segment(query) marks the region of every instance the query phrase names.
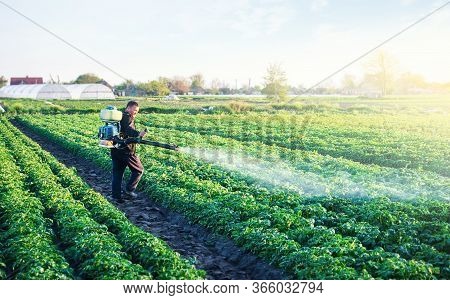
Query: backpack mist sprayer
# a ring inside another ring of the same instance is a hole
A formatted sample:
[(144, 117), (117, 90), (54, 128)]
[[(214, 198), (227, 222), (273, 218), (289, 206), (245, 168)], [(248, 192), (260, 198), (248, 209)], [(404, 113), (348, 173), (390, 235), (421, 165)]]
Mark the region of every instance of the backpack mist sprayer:
[(177, 145), (173, 144), (167, 144), (154, 141), (146, 140), (139, 137), (122, 138), (120, 134), (121, 130), (120, 122), (122, 118), (122, 112), (117, 110), (117, 108), (113, 106), (108, 106), (100, 111), (100, 119), (106, 124), (99, 128), (98, 137), (100, 139), (99, 146), (107, 148), (112, 148), (121, 149), (126, 148), (130, 144), (143, 144), (172, 150), (176, 151), (179, 149)]

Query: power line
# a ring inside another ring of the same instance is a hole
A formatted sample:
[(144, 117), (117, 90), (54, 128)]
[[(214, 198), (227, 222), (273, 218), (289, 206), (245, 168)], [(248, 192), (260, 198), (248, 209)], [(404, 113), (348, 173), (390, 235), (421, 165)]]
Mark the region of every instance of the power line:
[(0, 3), (4, 5), (6, 7), (24, 18), (46, 32), (50, 34), (59, 40), (80, 53), (111, 72), (126, 81), (128, 79), (123, 76), (114, 70), (90, 55), (76, 46), (61, 37), (45, 27), (40, 24), (24, 14), (12, 7), (4, 2), (0, 0)]
[[(303, 92), (301, 93), (303, 94), (313, 89), (355, 63), (374, 51), (392, 40), (411, 28), (420, 23), (448, 5), (450, 1), (449, 1), (444, 4), (408, 26), (385, 40), (379, 44), (364, 53), (351, 61), (345, 65), (324, 78)], [(87, 57), (93, 61), (126, 81), (129, 80), (114, 70), (98, 60), (79, 48), (48, 29), (32, 19), (4, 2), (0, 0), (0, 3), (11, 10), (29, 21), (46, 32), (50, 34), (70, 47)]]

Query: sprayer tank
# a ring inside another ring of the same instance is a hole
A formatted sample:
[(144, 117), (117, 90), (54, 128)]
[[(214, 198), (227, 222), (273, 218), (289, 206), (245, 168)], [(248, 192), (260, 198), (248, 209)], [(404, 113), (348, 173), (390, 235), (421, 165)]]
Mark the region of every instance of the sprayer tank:
[(118, 110), (117, 109), (115, 106), (109, 106), (104, 109), (101, 110), (100, 115), (100, 119), (105, 122), (117, 122), (121, 120), (122, 118), (122, 112)]

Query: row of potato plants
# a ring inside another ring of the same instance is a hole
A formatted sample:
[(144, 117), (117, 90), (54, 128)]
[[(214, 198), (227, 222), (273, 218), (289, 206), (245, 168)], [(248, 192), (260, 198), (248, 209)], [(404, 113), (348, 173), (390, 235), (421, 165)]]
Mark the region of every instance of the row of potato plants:
[[(360, 120), (353, 120), (353, 127), (341, 126), (339, 118), (348, 117), (341, 114), (331, 116), (312, 114), (301, 116), (289, 114), (278, 114), (274, 115), (260, 114), (236, 115), (178, 115), (169, 118), (162, 114), (152, 114), (148, 119), (147, 125), (162, 128), (168, 128), (197, 133), (208, 136), (213, 135), (231, 138), (241, 141), (251, 141), (260, 142), (267, 145), (274, 145), (291, 149), (315, 151), (321, 154), (336, 157), (342, 157), (359, 162), (399, 168), (403, 167), (428, 170), (436, 172), (442, 175), (450, 176), (450, 169), (445, 162), (450, 158), (450, 153), (444, 138), (431, 138), (429, 134), (419, 133), (412, 131), (397, 130), (389, 125), (388, 129), (368, 127), (364, 125), (365, 116), (360, 116)], [(377, 116), (381, 122), (384, 116)], [(387, 121), (392, 122), (392, 115)], [(333, 121), (340, 125), (336, 126)], [(326, 123), (321, 119), (326, 119)]]
[[(443, 216), (448, 216), (448, 215), (444, 213)], [(412, 211), (407, 211), (410, 213)]]
[[(237, 142), (231, 139), (217, 137), (213, 138), (207, 138), (195, 133), (164, 129), (154, 128), (150, 131), (150, 138), (176, 142), (184, 146), (189, 146), (193, 148), (191, 152), (201, 159), (203, 154), (201, 148), (206, 148), (205, 155), (206, 159), (214, 158), (214, 155), (208, 155), (209, 149), (214, 148), (220, 149), (227, 147), (231, 149), (231, 160), (234, 153), (238, 154), (242, 151), (260, 159), (292, 171), (299, 171), (299, 175), (306, 175), (313, 174), (320, 175), (313, 178), (327, 181), (326, 189), (333, 191), (332, 195), (337, 195), (347, 198), (369, 199), (379, 197), (389, 196), (393, 199), (405, 200), (406, 196), (411, 195), (414, 202), (424, 198), (428, 201), (422, 204), (432, 206), (443, 202), (438, 200), (450, 200), (448, 187), (450, 183), (449, 179), (435, 174), (431, 172), (410, 170), (399, 170), (392, 168), (383, 168), (376, 166), (357, 163), (343, 159), (337, 159), (316, 154), (305, 154), (300, 151), (288, 150), (274, 146), (266, 146), (256, 142)], [(345, 188), (345, 181), (335, 183), (332, 181), (340, 176), (347, 176), (351, 183), (355, 183), (363, 187), (365, 191), (352, 197), (351, 193), (347, 194), (338, 192), (339, 188)], [(442, 213), (441, 217), (448, 221), (448, 210)], [(283, 157), (288, 159), (289, 163), (282, 162)], [(404, 196), (402, 190), (407, 190)], [(398, 193), (390, 192), (395, 189)], [(87, 126), (84, 132), (88, 133)], [(245, 173), (245, 168), (241, 171)], [(316, 196), (313, 192), (312, 196)]]
[[(293, 150), (273, 145), (269, 146), (261, 142), (249, 141), (237, 141), (233, 139), (215, 136), (204, 136), (197, 134), (194, 129), (192, 132), (153, 127), (151, 132), (154, 139), (163, 138), (168, 140), (176, 138), (180, 144), (196, 148), (205, 147), (225, 147), (235, 152), (242, 151), (278, 165), (282, 168), (303, 178), (313, 178), (306, 185), (307, 189), (301, 192), (308, 193), (309, 188), (314, 195), (320, 190), (324, 195), (328, 190), (331, 195), (347, 198), (371, 198), (386, 196), (394, 200), (414, 199), (423, 198), (450, 201), (449, 189), (450, 179), (432, 172), (408, 169), (399, 169), (358, 163), (347, 159), (335, 158), (309, 151)], [(294, 178), (292, 189), (297, 189)], [(143, 124), (147, 124), (144, 120)]]
[[(154, 198), (164, 202), (165, 204), (182, 212), (192, 219), (192, 213), (197, 212), (196, 219), (200, 219), (205, 218), (200, 223), (205, 225), (214, 229), (214, 224), (206, 224), (205, 221), (220, 223), (224, 225), (230, 224), (233, 229), (233, 234), (241, 238), (240, 245), (245, 244), (247, 249), (252, 250), (259, 246), (261, 252), (279, 264), (289, 254), (292, 256), (295, 249), (300, 249), (299, 245), (288, 239), (285, 235), (281, 235), (275, 230), (267, 232), (258, 228), (252, 228), (252, 231), (243, 234), (244, 229), (251, 227), (241, 223), (239, 227), (234, 224), (234, 218), (232, 214), (228, 216), (227, 211), (219, 211), (210, 198), (211, 205), (207, 207), (195, 199), (202, 200), (203, 196), (194, 194), (189, 191), (175, 187), (165, 186), (153, 187), (153, 183), (149, 182), (147, 177), (151, 175), (148, 171), (144, 176), (142, 181), (147, 186), (146, 191)], [(346, 267), (342, 262), (339, 263), (329, 255), (325, 253), (319, 257), (323, 260), (327, 260), (328, 264), (334, 266), (325, 268), (325, 264), (318, 262), (319, 258), (314, 256), (312, 252), (307, 251), (303, 251), (290, 259), (285, 269), (290, 267), (293, 273), (298, 272), (299, 278), (328, 278), (357, 278), (370, 276), (365, 272), (358, 274), (354, 269)], [(101, 149), (89, 143), (89, 138), (69, 132), (61, 128), (63, 133), (59, 135), (54, 131), (49, 131), (44, 127), (36, 127), (32, 126), (37, 132), (50, 138), (56, 141), (63, 146), (77, 154), (93, 160), (106, 169), (110, 168), (110, 160), (107, 154)], [(260, 237), (267, 239), (269, 243), (261, 243)], [(293, 262), (293, 259), (302, 260), (302, 264)], [(163, 174), (160, 174), (162, 179), (167, 176)], [(257, 239), (256, 233), (260, 238)], [(26, 120), (24, 125), (27, 125)]]
[(4, 257), (2, 279), (6, 279), (6, 265), (10, 269), (8, 278), (21, 279), (73, 279), (73, 271), (63, 254), (54, 243), (56, 239), (51, 227), (51, 221), (44, 216), (44, 208), (40, 200), (32, 195), (27, 189), (24, 181), (25, 177), (14, 163), (13, 157), (7, 152), (3, 137), (0, 136), (0, 160), (2, 164), (2, 171), (0, 175), (0, 221), (2, 232), (0, 237), (2, 253)]
[[(334, 229), (339, 233), (346, 235), (355, 235), (368, 247), (381, 246), (386, 250), (399, 253), (402, 257), (420, 259), (430, 262), (441, 268), (442, 276), (448, 276), (449, 268), (447, 263), (450, 251), (449, 228), (450, 207), (448, 202), (429, 199), (422, 199), (410, 201), (392, 201), (384, 197), (372, 199), (337, 199), (333, 197), (313, 197), (305, 199), (297, 195), (295, 198), (303, 200), (304, 204), (323, 204), (314, 210), (313, 215), (317, 225), (325, 225)], [(160, 132), (159, 137), (169, 136), (175, 140), (180, 140), (180, 136), (172, 135), (166, 132)], [(198, 172), (203, 179), (207, 175), (197, 166), (192, 169)], [(196, 139), (192, 136), (188, 136), (186, 142), (197, 143)], [(227, 179), (216, 181), (222, 184), (230, 181), (229, 174)], [(242, 180), (238, 182), (237, 189), (243, 190)], [(306, 210), (310, 210), (315, 206), (305, 205)], [(444, 190), (445, 196), (445, 184), (443, 184)]]
[[(377, 176), (390, 176), (399, 178), (403, 175), (404, 177), (396, 187), (398, 189), (413, 189), (408, 184), (419, 186), (424, 189), (428, 189), (427, 184), (436, 190), (433, 192), (430, 188), (423, 196), (411, 201), (382, 201), (391, 205), (395, 212), (413, 214), (413, 217), (419, 220), (449, 222), (450, 207), (446, 203), (448, 195), (448, 186), (449, 182), (447, 178), (433, 176), (427, 177), (426, 174), (421, 177), (414, 173), (396, 173), (391, 169), (384, 170), (377, 167), (372, 168), (367, 166), (344, 161), (320, 160), (320, 157), (313, 157), (319, 160), (316, 165), (312, 160), (310, 163), (306, 162), (301, 166), (310, 171), (323, 172), (327, 175), (332, 169), (326, 169), (331, 164), (337, 173), (344, 169), (349, 173), (367, 177), (375, 180)], [(204, 147), (222, 147), (227, 145), (228, 140), (219, 139), (213, 141), (205, 139), (195, 134), (175, 131), (161, 130), (152, 130), (150, 133), (152, 138), (161, 139), (165, 139), (179, 142), (184, 145)], [(358, 204), (373, 204), (377, 200), (386, 198), (386, 194), (374, 194), (381, 197), (347, 197), (347, 206), (354, 207), (358, 207)], [(263, 153), (259, 144), (246, 143), (245, 146), (246, 151), (265, 160), (269, 160), (274, 157), (271, 152)], [(240, 182), (244, 181), (253, 184), (257, 183), (253, 176), (241, 176), (245, 170), (240, 170), (243, 172), (228, 172), (225, 177), (236, 176), (236, 181)], [(201, 160), (189, 160), (202, 165), (202, 154), (200, 150), (196, 156)], [(330, 197), (321, 197), (314, 195), (310, 199), (327, 199)], [(206, 164), (208, 169), (217, 168), (211, 164)], [(243, 146), (229, 143), (236, 149)], [(222, 181), (218, 180), (219, 184), (227, 183), (229, 179)], [(169, 156), (165, 161), (171, 160)], [(268, 169), (265, 171), (269, 172), (272, 170)], [(272, 148), (272, 150), (281, 150)], [(436, 183), (433, 185), (433, 179)], [(392, 224), (385, 224), (388, 226)]]
[[(83, 278), (108, 279), (152, 279), (150, 272), (159, 279), (197, 279), (204, 278), (204, 272), (195, 270), (188, 262), (182, 259), (162, 242), (149, 234), (142, 231), (128, 221), (124, 215), (108, 203), (106, 199), (95, 193), (74, 174), (70, 177), (63, 177), (76, 183), (77, 187), (63, 186), (58, 182), (63, 178), (53, 174), (49, 164), (41, 160), (36, 154), (39, 153), (46, 158), (47, 162), (57, 163), (55, 159), (43, 151), (29, 139), (27, 145), (13, 142), (11, 132), (4, 135), (11, 134), (8, 146), (14, 154), (19, 165), (27, 171), (27, 177), (31, 187), (41, 199), (46, 199), (44, 205), (51, 214), (57, 225), (57, 230), (65, 247), (64, 252), (74, 266), (76, 264), (76, 272)], [(90, 201), (90, 207), (95, 213), (90, 212), (85, 208), (86, 204), (75, 200), (75, 194), (83, 197), (86, 203)], [(18, 135), (19, 131), (9, 124), (3, 124), (5, 129)], [(102, 220), (110, 225), (112, 233), (107, 231), (107, 226), (99, 224)], [(137, 263), (133, 263), (129, 260), (130, 256)], [(28, 140), (22, 135), (22, 141)], [(146, 270), (141, 265), (145, 266)]]
[(57, 184), (57, 178), (51, 172), (48, 166), (39, 161), (33, 152), (18, 137), (6, 122), (1, 122), (0, 127), (7, 148), (24, 175), (29, 190), (33, 192), (42, 202), (45, 212), (54, 223), (58, 238), (61, 240), (61, 247), (63, 247), (65, 256), (74, 268), (79, 277), (86, 279), (150, 279), (151, 275), (139, 265), (133, 264), (122, 250), (122, 246), (117, 241), (113, 235), (107, 231), (105, 226), (97, 223), (91, 218), (90, 214), (80, 202), (74, 200), (69, 192)]
[[(317, 191), (323, 191), (321, 195), (331, 195), (343, 198), (371, 199), (386, 196), (393, 200), (414, 200), (421, 199), (450, 200), (448, 187), (450, 179), (435, 174), (431, 172), (390, 168), (361, 164), (349, 160), (320, 155), (312, 152), (297, 150), (292, 150), (275, 146), (268, 146), (259, 142), (240, 142), (232, 139), (213, 136), (205, 137), (196, 133), (160, 128), (152, 128), (150, 138), (177, 143), (195, 148), (219, 148), (237, 152), (243, 151), (257, 158), (262, 158), (268, 162), (273, 162), (284, 169), (289, 170), (303, 179), (312, 178), (300, 188), (307, 188), (299, 191), (299, 187), (294, 184), (283, 184), (289, 188), (300, 192), (309, 197), (317, 196)], [(98, 124), (98, 115), (61, 115), (43, 118), (61, 123), (79, 120), (80, 128), (74, 128), (75, 131), (88, 137), (95, 137)], [(352, 188), (356, 185), (357, 189)]]
[(127, 219), (125, 215), (100, 194), (91, 188), (78, 176), (73, 168), (67, 168), (49, 153), (41, 149), (38, 145), (29, 140), (28, 145), (40, 158), (44, 162), (49, 165), (53, 173), (58, 179), (58, 183), (65, 188), (69, 190), (75, 200), (81, 201), (90, 212), (94, 220), (101, 224), (105, 224), (108, 228), (117, 238), (120, 243), (126, 248), (126, 252), (132, 256), (133, 261), (137, 262), (151, 272), (155, 279), (161, 280), (172, 279), (203, 279), (205, 276), (205, 272), (201, 270), (197, 270), (189, 261), (180, 257), (179, 253), (172, 251), (165, 242), (142, 230), (135, 226)]
[[(14, 116), (24, 114), (46, 114), (50, 115), (59, 114), (72, 114), (76, 113), (80, 114), (97, 112), (109, 105), (114, 105), (119, 108), (125, 107), (129, 99), (117, 99), (86, 101), (88, 100), (70, 100), (72, 101), (49, 99), (16, 99), (0, 98), (0, 102), (6, 111), (6, 116)], [(176, 103), (164, 101), (159, 102), (155, 99), (146, 101), (140, 101), (140, 112), (173, 114), (174, 113), (192, 113), (197, 114), (203, 112), (202, 107), (202, 103), (196, 102), (186, 102), (182, 103), (177, 101)], [(221, 112), (230, 110), (226, 105), (221, 105)]]
[[(211, 191), (222, 191), (250, 195), (246, 200), (252, 203), (239, 203), (234, 210), (242, 211), (247, 208), (246, 216), (264, 218), (269, 220), (273, 226), (291, 236), (298, 230), (304, 229), (300, 217), (307, 218), (307, 221), (317, 227), (324, 226), (342, 235), (357, 237), (365, 247), (372, 249), (376, 247), (382, 247), (391, 252), (399, 253), (405, 258), (423, 260), (445, 269), (445, 261), (450, 259), (450, 256), (439, 252), (435, 248), (445, 252), (448, 233), (448, 223), (435, 221), (419, 221), (409, 215), (407, 210), (403, 207), (396, 211), (396, 203), (384, 198), (358, 203), (344, 199), (331, 198), (311, 199), (305, 199), (297, 194), (281, 190), (272, 191), (254, 184), (249, 184), (251, 179), (225, 171), (213, 165), (194, 160), (184, 155), (167, 155), (153, 148), (146, 148), (145, 152), (153, 159), (163, 163), (163, 167), (179, 169), (185, 174), (193, 178), (200, 179), (197, 190), (215, 197)], [(429, 228), (433, 228), (434, 232), (430, 232)], [(446, 208), (443, 203), (441, 207)], [(390, 210), (393, 205), (394, 209)]]
[[(404, 215), (392, 220), (391, 227), (383, 229), (357, 220), (353, 216), (335, 213), (326, 209), (319, 204), (305, 204), (302, 198), (291, 193), (277, 193), (276, 204), (270, 201), (273, 193), (264, 193), (245, 191), (245, 184), (239, 183), (229, 189), (234, 184), (232, 179), (226, 180), (228, 188), (206, 178), (209, 172), (202, 172), (202, 167), (190, 168), (191, 164), (184, 159), (177, 157), (172, 164), (162, 164), (158, 166), (158, 162), (165, 162), (169, 160), (163, 156), (151, 152), (143, 155), (144, 160), (148, 162), (152, 172), (158, 174), (165, 172), (169, 179), (164, 182), (176, 186), (185, 187), (213, 198), (221, 200), (224, 209), (231, 209), (235, 212), (235, 217), (243, 221), (251, 219), (267, 222), (267, 226), (287, 235), (291, 239), (301, 244), (309, 247), (323, 245), (322, 242), (326, 241), (329, 248), (333, 244), (345, 249), (345, 243), (336, 233), (347, 236), (357, 237), (365, 246), (373, 249), (381, 246), (386, 250), (400, 253), (406, 258), (411, 259), (424, 260), (442, 268), (443, 273), (448, 265), (445, 263), (450, 257), (428, 245), (420, 242), (420, 231), (415, 230), (418, 223)], [(283, 198), (295, 201), (298, 205), (291, 207), (283, 206)], [(401, 218), (408, 222), (395, 224)], [(384, 213), (388, 215), (388, 210), (384, 209)], [(328, 201), (335, 201), (329, 197)], [(176, 181), (171, 179), (176, 176)], [(434, 236), (435, 240), (440, 237)]]
[[(450, 208), (445, 201), (433, 200), (448, 195), (448, 179), (434, 176), (426, 177), (426, 174), (419, 178), (416, 173), (396, 173), (391, 169), (385, 170), (378, 167), (370, 167), (346, 161), (337, 161), (316, 156), (314, 161), (302, 163), (299, 167), (326, 173), (326, 175), (334, 169), (336, 171), (345, 170), (353, 174), (359, 174), (359, 177), (367, 177), (374, 180), (377, 176), (387, 176), (399, 178), (403, 175), (402, 183), (394, 187), (398, 189), (413, 189), (413, 186), (405, 185), (409, 182), (423, 189), (429, 189), (424, 195), (429, 197), (413, 199), (413, 201), (389, 201), (384, 194), (373, 194), (380, 197), (352, 197), (340, 198), (338, 202), (326, 200), (330, 197), (305, 197), (310, 201), (319, 201), (330, 204), (338, 212), (350, 212), (357, 209), (356, 213), (352, 213), (349, 215), (361, 215), (368, 210), (380, 213), (386, 212), (385, 206), (390, 205), (389, 211), (398, 216), (408, 215), (420, 221), (440, 222), (445, 224), (449, 222)], [(233, 148), (243, 148), (243, 144), (238, 144), (226, 139), (220, 138), (213, 140), (207, 140), (201, 136), (195, 134), (163, 129), (159, 131), (155, 129), (150, 132), (151, 137), (160, 140), (176, 141), (183, 145), (189, 145), (201, 147), (225, 147), (229, 145)], [(94, 142), (90, 137), (95, 135), (96, 116), (62, 116), (53, 122), (61, 122), (61, 128), (64, 122), (77, 122), (77, 128), (64, 129), (68, 131), (74, 131), (87, 138), (87, 141)], [(230, 180), (230, 176), (235, 176), (238, 183), (237, 190), (242, 189), (241, 182), (249, 182), (252, 187), (256, 181), (251, 177), (242, 176), (240, 172), (228, 172), (223, 180), (215, 180), (220, 184), (225, 184)], [(266, 153), (262, 156), (261, 145), (252, 143), (245, 143), (245, 150), (269, 161), (274, 153)], [(371, 223), (376, 221), (375, 225), (387, 228), (394, 223), (387, 218), (379, 218), (371, 217)], [(189, 155), (189, 161), (202, 164), (202, 160), (195, 160)], [(203, 164), (209, 169), (214, 168), (213, 164)], [(169, 162), (173, 156), (169, 156), (162, 162)], [(311, 160), (310, 156), (302, 160)], [(376, 210), (379, 204), (381, 210)], [(205, 177), (205, 172), (200, 176)], [(400, 219), (404, 223), (406, 219)], [(437, 223), (432, 226), (438, 227)], [(327, 169), (330, 165), (333, 168)], [(212, 178), (217, 175), (212, 174)], [(299, 161), (303, 159), (300, 156)]]
[[(147, 184), (145, 189), (151, 195), (164, 200), (169, 205), (185, 212), (191, 219), (224, 233), (231, 235), (240, 243), (270, 259), (274, 263), (299, 275), (307, 274), (312, 278), (319, 276), (353, 276), (351, 270), (359, 272), (360, 277), (367, 276), (367, 268), (379, 278), (392, 278), (406, 276), (423, 276), (427, 272), (434, 271), (420, 262), (400, 259), (397, 254), (388, 253), (380, 248), (368, 250), (361, 245), (357, 239), (342, 236), (329, 229), (318, 226), (315, 230), (311, 230), (310, 220), (297, 218), (293, 220), (302, 220), (306, 230), (295, 232), (299, 235), (303, 234), (303, 239), (292, 239), (276, 227), (272, 227), (270, 220), (260, 217), (266, 208), (266, 214), (271, 214), (267, 207), (262, 207), (255, 216), (245, 211), (245, 206), (240, 203), (250, 196), (240, 193), (226, 191), (222, 194), (216, 192), (208, 195), (208, 190), (220, 190), (212, 184), (209, 188), (205, 189), (206, 181), (196, 181), (194, 176), (183, 174), (182, 170), (175, 169), (172, 173), (167, 165), (158, 164), (158, 159), (145, 156), (151, 161), (146, 165), (150, 170), (144, 176), (144, 180)], [(87, 143), (83, 147), (77, 146), (61, 136), (70, 135), (70, 132), (58, 132), (61, 127), (55, 128), (50, 131), (36, 125), (35, 129), (56, 139), (60, 143), (66, 143), (68, 148), (87, 156), (96, 156), (104, 166), (109, 165), (98, 151), (92, 147), (92, 140), (81, 135), (73, 138), (81, 143)], [(299, 269), (308, 264), (308, 258), (320, 258), (324, 261), (333, 262), (334, 266), (347, 267), (343, 269), (326, 269), (324, 264), (316, 264), (312, 270)], [(403, 271), (396, 272), (392, 266), (388, 267), (387, 264), (392, 264)], [(260, 241), (262, 236), (269, 241), (261, 246)], [(259, 235), (258, 242), (251, 238)], [(272, 244), (269, 252), (266, 244)], [(283, 215), (290, 218), (289, 212)], [(251, 210), (252, 206), (248, 206), (246, 210)], [(300, 240), (305, 244), (300, 247)], [(88, 154), (92, 151), (98, 155)], [(278, 214), (283, 216), (282, 209)], [(327, 240), (331, 241), (327, 247)]]
[[(221, 197), (225, 195), (231, 200), (230, 194), (234, 193), (239, 197), (244, 194), (241, 202), (233, 201), (226, 204), (236, 211), (241, 212), (244, 218), (255, 218), (268, 220), (272, 226), (300, 243), (309, 245), (315, 236), (319, 236), (324, 226), (333, 232), (348, 236), (356, 237), (368, 248), (382, 247), (387, 251), (399, 253), (405, 258), (423, 260), (441, 268), (441, 272), (447, 273), (449, 270), (446, 262), (450, 260), (450, 255), (437, 251), (449, 252), (448, 238), (449, 234), (448, 222), (441, 222), (434, 220), (419, 221), (410, 216), (404, 205), (398, 210), (393, 209), (397, 203), (384, 198), (359, 203), (345, 199), (327, 198), (322, 198), (319, 204), (316, 199), (305, 199), (298, 194), (281, 190), (271, 191), (254, 184), (246, 184), (251, 180), (246, 180), (241, 176), (221, 170), (216, 166), (199, 161), (185, 155), (167, 155), (155, 148), (145, 148), (142, 155), (146, 161), (155, 160), (151, 164), (152, 168), (161, 162), (163, 168), (167, 168), (169, 173), (175, 168), (174, 174), (179, 171), (189, 178), (188, 182), (192, 184), (192, 178), (198, 181), (196, 185), (196, 190), (212, 197)], [(441, 213), (449, 210), (449, 205), (440, 202), (438, 207), (442, 209)], [(299, 232), (306, 234), (307, 241), (297, 239)], [(335, 203), (346, 203), (346, 209), (335, 209), (340, 205)], [(315, 224), (309, 228), (308, 224)]]

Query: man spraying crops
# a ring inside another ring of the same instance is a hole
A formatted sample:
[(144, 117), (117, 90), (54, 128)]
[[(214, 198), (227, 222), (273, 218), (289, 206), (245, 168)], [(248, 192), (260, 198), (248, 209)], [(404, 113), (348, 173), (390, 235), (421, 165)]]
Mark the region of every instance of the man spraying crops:
[[(124, 203), (122, 196), (122, 182), (125, 170), (128, 166), (131, 172), (131, 175), (123, 191), (124, 194), (132, 198), (136, 198), (138, 196), (135, 192), (137, 186), (143, 174), (144, 168), (139, 158), (136, 154), (136, 143), (132, 143), (121, 149), (113, 148), (111, 150), (111, 154), (113, 171), (112, 180), (112, 198), (119, 203)], [(135, 129), (135, 118), (139, 111), (139, 104), (135, 101), (129, 101), (123, 114), (120, 123), (120, 134), (122, 138), (137, 137), (144, 137), (146, 133), (146, 130), (140, 132)]]

